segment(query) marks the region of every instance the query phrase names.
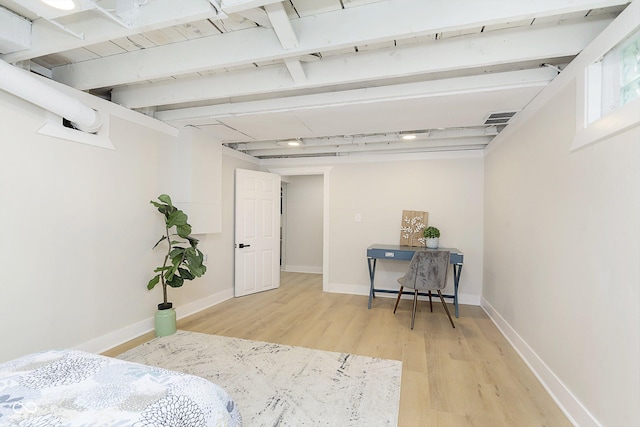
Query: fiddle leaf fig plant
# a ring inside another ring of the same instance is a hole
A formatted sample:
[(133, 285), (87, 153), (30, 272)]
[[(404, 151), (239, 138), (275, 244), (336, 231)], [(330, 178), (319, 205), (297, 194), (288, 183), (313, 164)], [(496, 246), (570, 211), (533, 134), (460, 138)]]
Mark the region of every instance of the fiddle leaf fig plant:
[(203, 253), (197, 248), (198, 240), (190, 236), (192, 228), (188, 223), (188, 217), (183, 211), (173, 206), (171, 199), (168, 195), (163, 194), (158, 197), (159, 202), (150, 201), (165, 218), (165, 232), (153, 247), (153, 250), (165, 241), (167, 248), (163, 264), (154, 270), (155, 276), (148, 282), (147, 289), (151, 290), (160, 282), (163, 288), (163, 303), (158, 305), (158, 309), (168, 309), (173, 305), (167, 301), (167, 286), (175, 288), (181, 287), (185, 280), (192, 280), (205, 274), (206, 270)]

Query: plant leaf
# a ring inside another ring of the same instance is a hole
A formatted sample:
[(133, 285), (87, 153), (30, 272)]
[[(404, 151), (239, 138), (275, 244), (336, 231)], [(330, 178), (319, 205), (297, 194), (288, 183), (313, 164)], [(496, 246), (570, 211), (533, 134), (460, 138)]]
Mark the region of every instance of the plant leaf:
[(168, 285), (174, 288), (180, 287), (183, 285), (184, 281), (184, 279), (178, 275), (174, 275), (171, 280), (167, 281), (166, 280), (167, 286)]
[(203, 276), (206, 272), (206, 266), (202, 264), (201, 265), (195, 266), (190, 266), (190, 271), (195, 277), (199, 277)]
[(180, 225), (176, 226), (176, 230), (178, 235), (183, 238), (188, 238), (191, 233), (192, 229), (190, 225), (188, 224), (183, 224), (185, 225)]
[(183, 256), (181, 255), (185, 252), (185, 248), (177, 246), (174, 246), (169, 255), (172, 258), (178, 255)]
[(183, 268), (179, 268), (179, 273), (181, 277), (185, 280), (192, 280), (197, 276), (195, 276), (188, 270)]
[(158, 284), (160, 280), (160, 276), (159, 274), (155, 276), (148, 282), (147, 289), (150, 290), (154, 288), (156, 284)]
[(166, 224), (168, 228), (170, 228), (174, 226), (183, 226), (187, 224), (187, 219), (188, 219), (187, 215), (183, 212), (179, 210), (175, 210), (169, 214)]
[(171, 281), (176, 273), (178, 268), (178, 264), (174, 264), (172, 265), (167, 267), (167, 270), (164, 276), (165, 278), (165, 282), (167, 282)]
[(167, 194), (163, 194), (159, 196), (158, 199), (164, 203), (165, 203), (170, 206), (173, 206), (172, 203), (170, 196), (167, 195)]
[(158, 210), (161, 213), (166, 216), (170, 211), (170, 210), (172, 207), (165, 204), (162, 204), (154, 201), (150, 201), (150, 203), (154, 205)]

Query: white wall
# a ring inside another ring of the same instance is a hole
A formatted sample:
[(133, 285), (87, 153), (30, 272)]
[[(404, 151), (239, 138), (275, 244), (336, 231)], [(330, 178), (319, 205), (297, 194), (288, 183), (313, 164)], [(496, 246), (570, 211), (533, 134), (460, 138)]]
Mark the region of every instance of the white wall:
[[(0, 195), (2, 199), (0, 206), (0, 269), (4, 274), (0, 282), (0, 321), (3, 326), (0, 362), (31, 352), (51, 348), (78, 347), (98, 352), (152, 329), (152, 317), (161, 298), (161, 289), (146, 291), (146, 286), (160, 255), (150, 249), (160, 236), (161, 217), (149, 202), (159, 195), (157, 162), (163, 148), (175, 142), (175, 137), (154, 129), (150, 119), (81, 93), (76, 94), (103, 114), (110, 114), (111, 138), (115, 151), (67, 141), (34, 133), (45, 122), (45, 113), (40, 109), (0, 90)], [(203, 236), (200, 248), (209, 255), (208, 272), (203, 278), (186, 284), (182, 289), (169, 289), (170, 300), (176, 303), (179, 315), (189, 313), (233, 295), (233, 171), (235, 167), (256, 168), (255, 164), (223, 155), (223, 233)]]
[(287, 187), (287, 203), (286, 240), (285, 245), (286, 261), (285, 270), (290, 271), (312, 273), (322, 273), (323, 259), (323, 175), (299, 175), (289, 177)]
[[(327, 177), (329, 189), (324, 203), (329, 205), (329, 218), (325, 223), (327, 227), (328, 278), (325, 276), (325, 289), (330, 291), (368, 295), (369, 285), (366, 250), (372, 244), (399, 244), (402, 210), (421, 210), (429, 212), (429, 224), (437, 226), (441, 230), (440, 247), (457, 247), (465, 256), (459, 292), (461, 303), (479, 305), (482, 286), (482, 267), (483, 187), (484, 161), (481, 153), (473, 152), (455, 153), (428, 153), (408, 155), (396, 155), (330, 159), (297, 159), (264, 161), (263, 165), (286, 175), (290, 172), (306, 173), (310, 170), (329, 170)], [(396, 279), (405, 273), (408, 264), (403, 262), (379, 260), (376, 273), (376, 287), (397, 289)], [(452, 292), (454, 277), (450, 274), (447, 292)], [(354, 221), (357, 213), (361, 214), (361, 222)]]
[(576, 128), (576, 84), (571, 81), (538, 112), (487, 155), (485, 169), (485, 260), (483, 298), (485, 307), (527, 359), (578, 425), (640, 426), (640, 187), (640, 127), (574, 152), (570, 151)]
[(177, 313), (179, 318), (188, 315), (232, 297), (234, 284), (234, 266), (235, 182), (235, 168), (258, 170), (257, 163), (244, 160), (232, 153), (230, 149), (223, 148), (222, 165), (222, 232), (212, 234), (199, 234), (194, 236), (200, 240), (198, 247), (207, 257), (207, 274), (196, 281), (188, 282), (180, 289), (169, 289), (171, 299), (177, 306)]
[[(465, 259), (459, 292), (463, 303), (479, 303), (482, 286), (482, 251), (483, 197), (483, 159), (479, 157), (435, 159), (341, 165), (336, 165), (331, 172), (330, 237), (330, 275), (329, 282), (333, 285), (362, 285), (360, 289), (368, 293), (369, 278), (366, 260), (366, 248), (375, 243), (399, 244), (402, 210), (417, 210), (429, 212), (428, 223), (439, 228), (441, 232), (439, 243), (441, 247), (456, 247), (465, 254)], [(396, 279), (406, 272), (407, 263), (381, 260), (377, 264), (376, 287), (397, 287)], [(452, 293), (453, 277), (451, 273), (447, 292)], [(355, 213), (361, 214), (362, 222), (355, 222)]]
[(508, 329), (525, 344), (600, 424), (607, 426), (640, 426), (640, 303), (640, 135), (639, 128), (575, 152), (569, 152), (575, 126), (575, 85), (563, 91), (513, 138), (488, 155), (486, 164), (485, 261), (483, 298)]

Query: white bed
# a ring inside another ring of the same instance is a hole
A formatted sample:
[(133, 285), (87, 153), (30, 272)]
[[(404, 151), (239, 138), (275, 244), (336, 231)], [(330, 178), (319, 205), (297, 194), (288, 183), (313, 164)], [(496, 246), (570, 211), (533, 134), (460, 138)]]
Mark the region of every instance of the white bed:
[(241, 426), (241, 417), (234, 401), (222, 388), (204, 378), (75, 350), (58, 350), (31, 354), (0, 365), (0, 426), (136, 426), (190, 426)]

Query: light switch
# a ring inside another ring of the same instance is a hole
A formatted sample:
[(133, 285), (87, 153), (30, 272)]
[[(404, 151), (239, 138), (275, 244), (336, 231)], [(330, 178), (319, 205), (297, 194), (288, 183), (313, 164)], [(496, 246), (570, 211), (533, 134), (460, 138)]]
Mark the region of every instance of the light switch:
[(355, 217), (355, 222), (359, 222), (358, 223), (362, 221), (362, 217), (360, 213), (356, 213), (354, 217)]

